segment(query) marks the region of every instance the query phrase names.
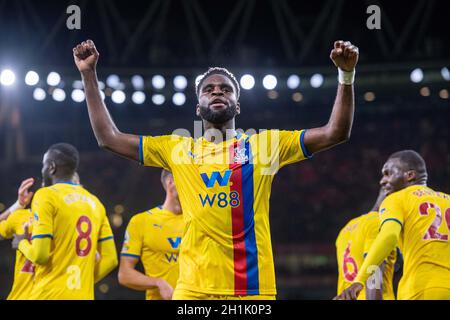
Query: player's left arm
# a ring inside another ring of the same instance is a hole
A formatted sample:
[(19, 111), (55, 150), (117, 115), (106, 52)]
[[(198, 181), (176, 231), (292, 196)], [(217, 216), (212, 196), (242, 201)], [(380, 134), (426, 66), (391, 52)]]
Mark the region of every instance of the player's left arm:
[(106, 240), (98, 242), (98, 248), (97, 248), (100, 258), (98, 262), (95, 266), (94, 274), (94, 278), (95, 284), (101, 280), (109, 274), (113, 270), (117, 267), (118, 263), (117, 253), (115, 244), (114, 240), (111, 238)]
[(13, 239), (12, 244), (13, 249), (18, 249), (27, 259), (33, 263), (40, 265), (45, 265), (48, 261), (50, 256), (51, 242), (51, 238), (47, 237), (35, 238), (31, 244), (29, 240), (29, 236), (28, 225), (26, 224), (24, 228), (24, 234), (19, 235), (15, 234)]
[(330, 57), (335, 65), (339, 70), (339, 83), (333, 109), (330, 117), (328, 123), (324, 126), (307, 130), (304, 137), (304, 144), (309, 153), (312, 154), (325, 150), (348, 140), (350, 137), (354, 113), (354, 91), (353, 82), (355, 67), (358, 61), (359, 53), (359, 49), (347, 41), (336, 41), (330, 55)]
[(365, 260), (353, 284), (334, 299), (343, 300), (356, 300), (360, 292), (364, 287), (364, 285), (375, 269), (373, 267), (381, 264), (396, 247), (402, 230), (402, 224), (392, 219), (388, 219), (382, 224), (380, 232), (371, 247)]

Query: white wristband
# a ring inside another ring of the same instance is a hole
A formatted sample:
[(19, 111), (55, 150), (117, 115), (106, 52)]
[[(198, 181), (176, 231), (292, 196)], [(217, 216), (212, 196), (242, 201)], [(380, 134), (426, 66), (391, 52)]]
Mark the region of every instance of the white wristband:
[(17, 200), (9, 209), (10, 213), (14, 213), (12, 212), (16, 211), (20, 209), (23, 209), (24, 207), (20, 205), (19, 201)]
[(354, 83), (355, 75), (355, 69), (352, 71), (348, 72), (338, 68), (338, 81), (340, 84), (347, 85), (351, 85)]

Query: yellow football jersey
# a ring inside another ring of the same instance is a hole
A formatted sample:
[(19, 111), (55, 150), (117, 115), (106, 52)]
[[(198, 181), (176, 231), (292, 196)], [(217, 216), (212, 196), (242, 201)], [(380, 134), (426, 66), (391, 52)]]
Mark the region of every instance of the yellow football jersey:
[[(163, 278), (175, 289), (179, 274), (179, 268), (178, 259), (180, 246), (184, 228), (184, 220), (181, 214), (177, 215), (160, 207), (156, 207), (151, 210), (133, 216), (128, 225), (121, 254), (121, 256), (133, 257), (141, 260), (146, 275), (153, 277)], [(146, 300), (162, 300), (159, 289), (155, 287), (146, 291)]]
[(391, 220), (398, 222), (403, 226), (399, 242), (404, 259), (403, 275), (400, 281), (397, 295), (399, 299), (410, 299), (425, 289), (436, 288), (450, 288), (450, 246), (449, 242), (450, 224), (450, 196), (441, 192), (437, 192), (428, 187), (415, 185), (391, 194), (385, 199), (380, 207), (381, 223)]
[(267, 130), (253, 135), (239, 134), (235, 137), (225, 141), (213, 143), (202, 137), (196, 140), (190, 138), (173, 135), (154, 137), (141, 137), (140, 150), (140, 159), (144, 165), (164, 168), (172, 172), (178, 192), (186, 225), (182, 243), (180, 249), (180, 275), (177, 285), (177, 289), (216, 295), (276, 295), (275, 276), (269, 222), (269, 201), (272, 181), (276, 172), (285, 165), (303, 160), (309, 156), (303, 142), (305, 131), (289, 131)]
[[(34, 265), (28, 260), (25, 257), (19, 250), (16, 250), (16, 255), (14, 277), (13, 285), (7, 299), (10, 300), (24, 300), (29, 298), (33, 284), (34, 272)], [(29, 231), (31, 234), (32, 230), (32, 214), (29, 208), (15, 211), (5, 220), (0, 222), (0, 236), (6, 239), (11, 239), (16, 234), (24, 234), (24, 229), (23, 225), (28, 222), (30, 224)]]
[[(337, 290), (338, 294), (350, 286), (355, 279), (359, 270), (363, 263), (364, 259), (377, 235), (380, 225), (379, 216), (378, 212), (373, 211), (355, 218), (348, 222), (344, 228), (340, 232), (336, 241), (336, 247), (338, 266), (338, 285)], [(383, 299), (388, 300), (395, 300), (393, 288), (393, 276), (396, 257), (396, 251), (393, 251), (386, 261), (385, 268), (383, 274)], [(357, 300), (366, 300), (365, 290), (362, 290)]]
[(52, 186), (41, 189), (37, 191), (32, 202), (32, 210), (34, 217), (32, 239), (47, 237), (52, 238), (50, 257), (48, 263), (44, 265), (36, 265), (35, 280), (30, 299), (54, 299), (59, 300), (82, 299), (94, 299), (94, 277), (95, 259), (98, 242), (112, 240), (113, 238), (112, 231), (104, 207), (100, 201), (81, 186), (68, 183), (59, 183)]

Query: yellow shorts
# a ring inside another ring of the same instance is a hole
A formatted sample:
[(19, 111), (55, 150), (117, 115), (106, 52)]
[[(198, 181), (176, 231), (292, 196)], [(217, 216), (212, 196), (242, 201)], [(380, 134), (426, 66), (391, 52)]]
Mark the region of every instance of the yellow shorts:
[(450, 300), (450, 288), (428, 288), (430, 289), (426, 289), (412, 297), (411, 300)]
[(218, 295), (195, 292), (187, 290), (179, 289), (175, 289), (172, 299), (175, 300), (273, 300), (277, 299), (275, 295), (249, 295), (245, 296), (225, 295)]

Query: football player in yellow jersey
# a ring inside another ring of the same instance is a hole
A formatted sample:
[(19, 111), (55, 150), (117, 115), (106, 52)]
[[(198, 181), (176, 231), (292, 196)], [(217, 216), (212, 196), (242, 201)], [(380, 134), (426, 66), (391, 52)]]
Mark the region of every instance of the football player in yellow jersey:
[[(78, 166), (79, 158), (78, 151), (72, 145), (64, 143), (52, 145), (44, 155), (42, 172), (44, 187), (36, 192), (32, 201), (33, 223), (32, 243), (27, 240), (27, 232), (22, 236), (16, 236), (17, 246), (24, 256), (35, 264), (35, 281), (29, 299), (53, 299), (58, 300), (81, 299), (94, 299), (94, 283), (100, 280), (117, 266), (117, 259), (116, 250), (111, 229), (103, 206), (99, 200), (80, 185), (74, 183), (74, 177)], [(100, 261), (96, 264), (96, 251), (101, 256)]]
[(383, 166), (381, 184), (389, 194), (380, 206), (380, 214), (381, 224), (380, 231), (367, 256), (354, 283), (347, 289), (342, 292), (338, 299), (355, 299), (364, 286), (366, 280), (373, 270), (370, 270), (372, 266), (378, 266), (395, 247), (398, 242), (404, 258), (403, 275), (400, 281), (397, 296), (401, 300), (430, 299), (435, 300), (450, 299), (450, 246), (449, 242), (450, 226), (450, 196), (427, 187), (427, 173), (425, 161), (417, 152), (410, 150), (404, 150), (392, 154)]
[[(146, 300), (170, 300), (179, 275), (178, 255), (184, 227), (182, 211), (173, 177), (170, 172), (163, 170), (161, 176), (161, 182), (167, 194), (163, 205), (133, 216), (128, 226), (121, 254), (119, 271), (118, 276), (120, 284), (135, 290), (146, 290)], [(141, 259), (145, 271), (145, 275), (134, 268)]]
[[(337, 289), (338, 294), (351, 285), (355, 279), (367, 253), (376, 237), (380, 226), (378, 210), (381, 203), (385, 197), (385, 190), (381, 188), (376, 202), (371, 211), (355, 218), (348, 222), (338, 235), (336, 242), (336, 249), (338, 265), (338, 284)], [(382, 265), (380, 269), (381, 275), (377, 274), (378, 278), (374, 279), (372, 278), (367, 281), (369, 285), (366, 285), (366, 289), (358, 296), (358, 300), (394, 300), (395, 298), (393, 287), (393, 283), (394, 267), (397, 253), (395, 249), (386, 261)]]
[[(0, 215), (0, 240), (5, 239), (12, 239), (15, 234), (24, 234), (24, 225), (32, 221), (32, 214), (30, 210), (26, 208), (32, 200), (33, 193), (30, 189), (34, 182), (34, 178), (30, 178), (23, 181), (18, 191), (18, 199), (14, 205)], [(34, 266), (30, 261), (26, 259), (20, 251), (16, 251), (16, 255), (13, 284), (10, 292), (7, 298), (9, 300), (23, 300), (28, 299), (32, 287), (34, 274)]]
[(278, 130), (269, 130), (250, 136), (236, 132), (235, 118), (242, 110), (239, 102), (240, 88), (235, 76), (224, 68), (210, 68), (196, 84), (197, 103), (196, 114), (203, 120), (204, 136), (198, 139), (176, 135), (144, 137), (120, 132), (114, 123), (100, 95), (96, 73), (96, 66), (99, 54), (92, 41), (88, 40), (73, 48), (74, 61), (82, 76), (91, 124), (99, 146), (148, 166), (160, 167), (172, 172), (177, 188), (186, 226), (179, 257), (180, 275), (172, 299), (274, 299), (276, 295), (275, 276), (269, 224), (269, 201), (272, 181), (276, 172), (285, 165), (301, 161), (316, 153), (346, 141), (350, 135), (354, 112), (353, 82), (359, 54), (357, 48), (349, 42), (336, 41), (330, 55), (333, 62), (338, 69), (339, 81), (335, 102), (328, 123), (324, 126), (307, 130), (282, 131)]

